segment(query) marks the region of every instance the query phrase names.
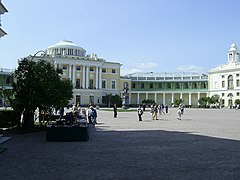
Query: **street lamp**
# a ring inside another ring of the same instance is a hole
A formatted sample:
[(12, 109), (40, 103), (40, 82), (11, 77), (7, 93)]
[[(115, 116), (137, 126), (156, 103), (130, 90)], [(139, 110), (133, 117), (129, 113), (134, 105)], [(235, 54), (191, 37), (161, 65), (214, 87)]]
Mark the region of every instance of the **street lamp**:
[(36, 56), (38, 53), (42, 52), (43, 53), (43, 57), (46, 53), (44, 50), (40, 50), (38, 51), (32, 56), (31, 61), (33, 61), (33, 60)]

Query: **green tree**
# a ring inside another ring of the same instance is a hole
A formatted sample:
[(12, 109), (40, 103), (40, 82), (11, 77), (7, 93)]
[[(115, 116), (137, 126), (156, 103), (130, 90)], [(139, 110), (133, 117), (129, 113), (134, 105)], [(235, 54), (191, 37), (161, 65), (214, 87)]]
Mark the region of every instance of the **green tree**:
[(67, 104), (68, 100), (72, 98), (72, 89), (73, 91), (72, 83), (68, 80), (61, 81), (60, 78), (61, 70), (55, 69), (51, 63), (41, 60), (36, 62), (27, 60), (26, 58), (19, 62), (19, 66), (14, 73), (15, 82), (13, 83), (13, 87), (14, 97), (11, 102), (11, 105), (15, 111), (19, 112), (23, 112), (23, 126), (32, 126), (34, 123), (33, 115), (36, 108), (38, 107), (41, 109), (48, 108), (52, 105), (56, 107), (62, 106)]
[(184, 102), (184, 100), (182, 99), (174, 99), (174, 105), (177, 106), (178, 106)]
[(115, 95), (111, 94), (105, 94), (107, 95), (103, 96), (102, 100), (104, 104), (105, 104), (109, 107), (114, 104), (116, 103), (117, 106), (122, 106), (122, 100), (120, 96), (116, 94)]
[(235, 101), (235, 105), (240, 105), (240, 99), (236, 99)]
[(210, 97), (202, 97), (197, 101), (199, 102), (199, 106), (203, 108), (206, 108), (207, 107), (210, 100)]

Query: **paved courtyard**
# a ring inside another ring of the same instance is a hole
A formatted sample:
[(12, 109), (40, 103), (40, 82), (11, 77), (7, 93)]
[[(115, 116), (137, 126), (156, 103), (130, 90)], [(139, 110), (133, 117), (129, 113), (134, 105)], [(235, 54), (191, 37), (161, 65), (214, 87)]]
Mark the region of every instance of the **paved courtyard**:
[(13, 135), (12, 139), (0, 145), (8, 148), (5, 152), (0, 153), (0, 179), (62, 179), (125, 179), (198, 179), (240, 179), (240, 111), (232, 109), (185, 109), (183, 117), (181, 121), (177, 120), (176, 109), (170, 109), (170, 113), (160, 116), (158, 121), (151, 120), (150, 112), (144, 112), (143, 121), (139, 122), (136, 112), (119, 112), (116, 119), (113, 118), (113, 112), (103, 111), (98, 111), (98, 123), (95, 129), (90, 128), (90, 140), (86, 142), (47, 142), (45, 139), (45, 132)]

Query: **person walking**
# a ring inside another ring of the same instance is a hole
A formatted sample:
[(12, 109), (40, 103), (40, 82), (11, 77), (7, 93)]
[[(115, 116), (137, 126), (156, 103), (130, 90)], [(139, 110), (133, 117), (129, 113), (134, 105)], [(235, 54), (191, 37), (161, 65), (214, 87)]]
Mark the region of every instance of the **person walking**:
[(139, 106), (137, 110), (138, 118), (139, 116), (139, 121), (142, 121), (143, 109), (142, 111), (141, 106)]
[(91, 117), (93, 125), (95, 126), (96, 123), (97, 125), (97, 113), (96, 109), (92, 106), (90, 107), (92, 111), (92, 119)]
[(153, 108), (153, 120), (158, 120), (157, 117), (158, 111), (158, 107), (156, 103)]
[(181, 120), (182, 113), (181, 109), (180, 105), (177, 111), (177, 119), (180, 120)]
[(117, 107), (115, 103), (113, 107), (114, 114), (114, 118), (117, 118)]
[(165, 105), (165, 112), (168, 113), (168, 105)]

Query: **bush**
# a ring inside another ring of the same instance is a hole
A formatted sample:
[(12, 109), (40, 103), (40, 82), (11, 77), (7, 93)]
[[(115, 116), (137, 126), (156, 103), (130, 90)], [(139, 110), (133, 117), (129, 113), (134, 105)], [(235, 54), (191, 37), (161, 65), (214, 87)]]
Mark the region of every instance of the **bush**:
[(8, 128), (16, 126), (19, 126), (20, 124), (20, 122), (21, 114), (18, 113), (12, 110), (2, 110), (4, 111), (0, 111), (0, 128)]

